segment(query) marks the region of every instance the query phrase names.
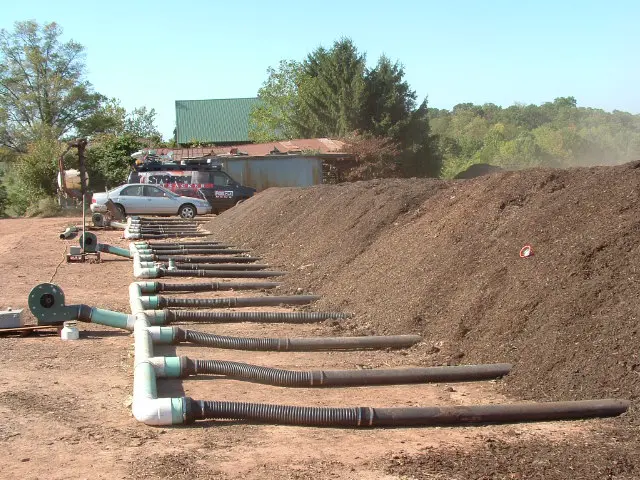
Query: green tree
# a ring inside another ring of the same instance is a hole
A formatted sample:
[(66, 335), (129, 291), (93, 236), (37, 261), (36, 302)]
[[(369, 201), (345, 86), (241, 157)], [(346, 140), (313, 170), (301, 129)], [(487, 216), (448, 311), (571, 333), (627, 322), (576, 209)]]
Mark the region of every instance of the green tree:
[(268, 72), (268, 77), (258, 92), (259, 103), (255, 106), (251, 113), (249, 135), (251, 140), (260, 143), (283, 139), (292, 139), (299, 136), (298, 122), (295, 120), (299, 113), (298, 87), (302, 71), (300, 63), (292, 60), (282, 60), (277, 69), (269, 67)]
[(351, 39), (344, 38), (335, 42), (330, 50), (320, 47), (310, 54), (303, 63), (299, 91), (301, 106), (300, 131), (307, 137), (343, 137), (354, 131), (360, 122), (361, 114), (360, 104), (364, 87), (365, 55), (358, 52)]
[(106, 98), (101, 101), (98, 109), (90, 116), (78, 122), (77, 128), (79, 137), (87, 137), (96, 134), (107, 134), (120, 135), (124, 133), (127, 114), (126, 110), (116, 98), (106, 99)]
[(281, 61), (277, 69), (270, 68), (268, 78), (259, 91), (258, 96), (260, 103), (252, 112), (250, 120), (250, 138), (255, 141), (267, 141), (300, 137), (341, 137), (349, 134), (358, 128), (360, 117), (360, 102), (364, 84), (365, 56), (359, 53), (350, 39), (342, 39), (335, 42), (330, 50), (320, 47), (310, 53), (304, 61)]
[(156, 114), (155, 109), (148, 109), (144, 106), (135, 108), (130, 112), (127, 112), (125, 108), (121, 106), (120, 101), (114, 98), (102, 100), (99, 108), (94, 114), (80, 122), (78, 130), (80, 136), (90, 136), (94, 134), (104, 134), (121, 135), (128, 134), (141, 139), (149, 139), (153, 144), (162, 142), (162, 137), (155, 124)]
[(158, 143), (162, 141), (162, 136), (155, 125), (156, 111), (152, 107), (150, 110), (143, 106), (135, 108), (125, 116), (124, 123), (124, 133), (140, 139), (148, 139), (153, 142)]
[(87, 150), (86, 156), (87, 160), (87, 167), (91, 181), (91, 186), (93, 190), (100, 190), (105, 187), (111, 188), (126, 182), (128, 175), (131, 170), (132, 160), (130, 155), (145, 146), (136, 137), (128, 132), (119, 136), (110, 134), (98, 136)]
[(360, 113), (360, 128), (377, 136), (387, 136), (397, 139), (411, 118), (411, 114), (415, 107), (417, 97), (415, 91), (411, 90), (408, 83), (404, 79), (404, 68), (397, 62), (393, 63), (383, 54), (375, 67), (365, 74)]
[(40, 25), (34, 21), (16, 22), (13, 32), (0, 29), (0, 144), (22, 151), (36, 139), (38, 128), (46, 128), (58, 138), (72, 132), (86, 119), (95, 113), (99, 107), (102, 97), (93, 91), (91, 84), (85, 79), (84, 48), (72, 40), (61, 44), (62, 29), (55, 23)]

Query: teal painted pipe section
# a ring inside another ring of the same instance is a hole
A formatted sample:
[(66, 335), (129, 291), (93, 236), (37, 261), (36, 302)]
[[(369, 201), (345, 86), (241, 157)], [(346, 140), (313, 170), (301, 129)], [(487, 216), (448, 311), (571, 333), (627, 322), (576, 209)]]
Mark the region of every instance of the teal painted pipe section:
[(145, 310), (144, 313), (151, 326), (162, 326), (168, 324), (164, 310)]
[(157, 328), (158, 336), (154, 337), (154, 343), (163, 344), (172, 344), (174, 340), (174, 327), (166, 327), (162, 326)]
[(158, 282), (138, 282), (138, 286), (140, 287), (140, 292), (143, 293), (157, 293), (158, 286)]
[(185, 413), (184, 398), (171, 398), (172, 422), (174, 424), (180, 424), (184, 423), (185, 419)]
[(165, 368), (165, 376), (168, 378), (181, 378), (181, 363), (179, 357), (164, 357)]
[(154, 310), (159, 308), (159, 296), (155, 295), (153, 296), (142, 296), (141, 295), (140, 300), (144, 309), (147, 310), (147, 309)]
[(107, 252), (115, 255), (120, 256), (127, 258), (132, 258), (130, 251), (126, 249), (105, 244), (104, 247), (106, 247)]
[(96, 308), (91, 308), (91, 322), (99, 324), (123, 329), (127, 329), (127, 322), (129, 317), (127, 314)]

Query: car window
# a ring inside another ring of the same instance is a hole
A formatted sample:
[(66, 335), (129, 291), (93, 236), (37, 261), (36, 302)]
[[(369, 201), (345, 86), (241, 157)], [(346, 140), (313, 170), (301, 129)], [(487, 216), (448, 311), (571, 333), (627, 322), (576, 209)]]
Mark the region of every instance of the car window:
[(147, 197), (168, 197), (168, 195), (162, 190), (153, 186), (144, 186), (144, 196)]
[(213, 173), (212, 175), (211, 173), (212, 179), (212, 183), (217, 186), (226, 186), (231, 184), (231, 179), (227, 175), (220, 173)]
[(134, 186), (129, 186), (125, 188), (120, 191), (120, 196), (143, 196), (143, 190), (142, 185), (132, 185)]

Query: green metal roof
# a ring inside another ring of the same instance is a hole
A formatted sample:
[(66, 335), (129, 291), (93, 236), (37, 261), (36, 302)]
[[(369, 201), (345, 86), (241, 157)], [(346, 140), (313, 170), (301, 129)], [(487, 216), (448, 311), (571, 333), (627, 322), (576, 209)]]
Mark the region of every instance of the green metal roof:
[(176, 118), (177, 144), (186, 144), (195, 142), (208, 143), (234, 143), (249, 142), (249, 115), (254, 105), (258, 102), (258, 98), (237, 98), (233, 99), (183, 100), (176, 100)]

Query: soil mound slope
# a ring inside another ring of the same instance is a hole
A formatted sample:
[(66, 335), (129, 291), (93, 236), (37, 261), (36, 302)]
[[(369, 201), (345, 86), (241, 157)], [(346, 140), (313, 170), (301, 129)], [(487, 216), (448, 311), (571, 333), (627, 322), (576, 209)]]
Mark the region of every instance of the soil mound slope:
[[(640, 390), (640, 341), (638, 336), (640, 307), (640, 162), (620, 166), (561, 170), (541, 169), (499, 173), (468, 180), (452, 181), (395, 179), (299, 189), (270, 189), (217, 217), (209, 226), (216, 237), (253, 248), (272, 264), (280, 265), (290, 272), (285, 284), (324, 295), (314, 309), (336, 308), (357, 313), (350, 328), (373, 333), (421, 333), (426, 341), (410, 353), (426, 363), (513, 362), (517, 366), (505, 383), (507, 390), (523, 398), (554, 400), (610, 396), (636, 399)], [(534, 256), (521, 259), (518, 253), (524, 244), (532, 244)]]

